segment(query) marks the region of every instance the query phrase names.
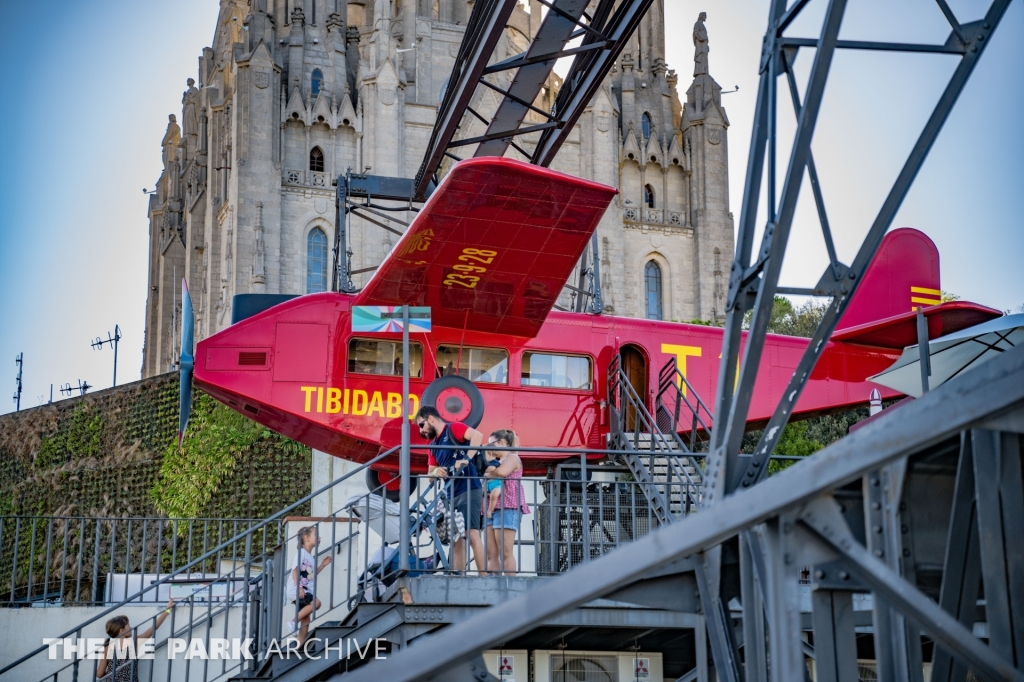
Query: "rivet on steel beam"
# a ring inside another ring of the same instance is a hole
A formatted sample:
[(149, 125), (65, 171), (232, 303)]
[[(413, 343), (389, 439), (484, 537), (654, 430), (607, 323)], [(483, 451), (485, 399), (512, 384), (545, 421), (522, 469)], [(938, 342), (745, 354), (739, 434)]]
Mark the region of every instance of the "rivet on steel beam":
[(884, 556), (884, 552), (880, 549), (876, 549), (874, 552), (875, 556), (879, 557), (880, 558)]
[(840, 579), (845, 581), (849, 580), (850, 576), (849, 575), (846, 571), (840, 571), (839, 575)]
[(882, 532), (882, 527), (879, 525), (874, 525), (872, 531), (876, 534), (881, 534)]
[(817, 570), (815, 574), (816, 578), (820, 580), (825, 578), (825, 572), (819, 569), (820, 570)]

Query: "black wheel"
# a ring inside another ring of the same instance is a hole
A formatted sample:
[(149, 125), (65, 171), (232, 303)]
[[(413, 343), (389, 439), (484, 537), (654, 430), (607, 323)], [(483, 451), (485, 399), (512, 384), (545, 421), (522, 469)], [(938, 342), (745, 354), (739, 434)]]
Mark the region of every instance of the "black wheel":
[[(380, 494), (379, 489), (384, 486), (389, 482), (398, 480), (398, 475), (377, 471), (367, 467), (366, 474), (366, 483), (371, 493), (376, 494)], [(396, 488), (392, 490), (387, 487), (382, 488), (386, 499), (397, 503), (400, 499), (400, 490)]]
[(463, 377), (452, 375), (435, 379), (424, 392), (422, 398), (422, 405), (435, 407), (445, 421), (450, 422), (459, 421), (473, 428), (477, 427), (480, 423), (484, 414), (484, 402), (481, 392), (475, 384)]

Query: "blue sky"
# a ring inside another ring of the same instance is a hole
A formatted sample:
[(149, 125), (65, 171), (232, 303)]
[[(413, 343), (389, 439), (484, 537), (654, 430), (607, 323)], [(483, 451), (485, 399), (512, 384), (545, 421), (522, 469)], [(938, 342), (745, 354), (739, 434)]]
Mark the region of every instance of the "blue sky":
[[(54, 387), (81, 379), (102, 389), (111, 384), (113, 352), (91, 350), (89, 341), (121, 325), (118, 383), (140, 378), (147, 278), (147, 200), (141, 188), (152, 188), (161, 170), (159, 144), (170, 112), (178, 114), (186, 78), (196, 76), (198, 55), (211, 40), (218, 7), (216, 0), (131, 3), (96, 0), (55, 6), (42, 3), (5, 3), (0, 63), (7, 92), (0, 100), (0, 288), (0, 413), (12, 411), (16, 353), (25, 352), (23, 407), (35, 406)], [(893, 224), (921, 228), (936, 241), (943, 259), (943, 287), (968, 299), (1006, 310), (1024, 305), (1024, 126), (1020, 126), (1024, 97), (1024, 2), (1013, 2)], [(954, 67), (955, 57), (899, 56), (847, 52), (836, 58), (813, 148), (841, 258), (849, 262)], [(666, 0), (668, 66), (678, 71), (684, 92), (692, 69), (691, 29), (699, 10), (708, 13), (711, 73), (725, 89), (741, 88), (724, 99), (730, 119), (731, 208), (738, 217), (757, 79), (758, 54), (768, 12), (765, 0)], [(888, 3), (877, 0), (850, 0), (841, 38), (943, 42), (950, 31), (933, 1)], [(782, 282), (791, 286), (813, 285), (824, 267), (825, 257), (810, 193), (804, 185)], [(790, 35), (816, 36), (824, 2), (813, 0)], [(979, 19), (988, 3), (949, 0), (960, 21)], [(792, 133), (792, 111), (780, 104), (780, 149), (787, 150)], [(805, 79), (812, 56), (806, 49), (797, 60), (797, 74)]]

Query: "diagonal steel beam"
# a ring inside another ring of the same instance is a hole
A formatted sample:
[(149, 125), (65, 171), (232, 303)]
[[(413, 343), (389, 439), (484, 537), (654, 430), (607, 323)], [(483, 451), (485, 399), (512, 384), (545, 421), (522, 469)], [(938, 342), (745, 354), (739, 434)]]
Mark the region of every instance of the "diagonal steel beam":
[(842, 555), (851, 572), (872, 588), (876, 599), (883, 598), (900, 611), (915, 621), (934, 638), (969, 663), (970, 667), (988, 679), (1012, 682), (1024, 682), (1024, 671), (1016, 670), (1012, 663), (984, 644), (952, 616), (871, 553), (853, 537), (834, 499), (827, 495), (808, 504), (800, 518), (824, 542)]
[[(736, 385), (719, 383), (715, 417), (725, 419), (725, 423), (715, 425), (713, 447), (707, 474), (709, 491), (705, 493), (704, 506), (714, 505), (719, 496), (727, 493), (728, 471), (735, 469), (764, 344), (784, 255), (808, 156), (847, 0), (831, 0), (827, 8), (803, 106), (801, 110), (777, 215), (773, 217), (769, 208), (769, 223), (765, 228), (757, 264), (751, 270), (760, 271), (742, 277), (757, 285), (753, 316)], [(727, 331), (722, 349), (722, 366), (731, 366), (740, 356), (738, 333), (735, 338)], [(743, 306), (733, 306), (727, 325), (728, 330), (743, 326)], [(773, 74), (778, 47), (773, 44), (770, 65)], [(728, 411), (723, 410), (724, 397), (731, 391), (732, 395)], [(736, 260), (734, 267), (747, 272), (746, 264)], [(769, 205), (773, 192), (769, 186)], [(769, 174), (774, 173), (769, 159)]]
[[(486, 137), (476, 150), (473, 156), (502, 156), (507, 149), (512, 133), (519, 128), (530, 110), (539, 111), (532, 104), (536, 99), (557, 61), (553, 58), (546, 61), (523, 65), (515, 74), (495, 112), (485, 133)], [(550, 10), (544, 18), (525, 55), (526, 59), (534, 56), (553, 53), (564, 46), (569, 40), (574, 28), (587, 6), (589, 0), (556, 0), (548, 5)], [(481, 85), (496, 87), (482, 79)], [(498, 133), (508, 133), (508, 135), (495, 135)]]
[(718, 677), (721, 682), (740, 682), (740, 664), (730, 617), (720, 595), (720, 590), (712, 588), (707, 574), (705, 558), (703, 553), (696, 556), (693, 563), (698, 587), (705, 617), (707, 632)]
[(425, 157), (415, 178), (415, 197), (420, 200), (425, 197), (434, 173), (439, 166), (452, 139), (458, 129), (465, 111), (473, 96), (477, 85), (518, 0), (479, 0), (474, 5), (458, 55), (441, 104)]
[[(1010, 0), (994, 0), (983, 21), (972, 25), (972, 42), (952, 76), (873, 223), (845, 277), (839, 282), (840, 292), (829, 304), (819, 326), (808, 345), (773, 415), (766, 426), (745, 471), (730, 473), (730, 491), (738, 486), (749, 487), (765, 476), (767, 458), (771, 455), (813, 369), (826, 347), (826, 343), (846, 309), (893, 219), (985, 48), (991, 42), (989, 38), (1001, 19)], [(742, 436), (741, 426), (730, 421), (741, 416), (735, 408), (728, 424), (735, 433), (728, 442), (734, 444), (732, 452), (738, 452), (738, 438)], [(752, 325), (751, 337), (748, 341), (748, 349), (763, 347), (763, 329)], [(835, 281), (834, 276), (826, 271), (819, 285)], [(750, 390), (758, 367), (756, 363), (750, 367)], [(763, 301), (769, 313), (771, 295)], [(741, 377), (740, 390), (748, 390)], [(723, 366), (728, 356), (723, 348)], [(740, 423), (747, 416), (744, 409)], [(723, 385), (719, 383), (719, 392), (723, 392)], [(752, 356), (759, 361), (760, 353)], [(770, 282), (766, 279), (761, 288)]]
[(713, 509), (690, 516), (539, 585), (468, 620), (450, 626), (386, 660), (374, 662), (337, 680), (347, 682), (375, 682), (383, 678), (393, 682), (407, 682), (433, 675), (494, 645), (533, 630), (537, 623), (622, 588), (679, 559), (709, 549), (755, 525), (808, 502), (898, 458), (918, 452), (949, 439), (967, 426), (1024, 403), (1024, 348), (1018, 347), (952, 380), (889, 416), (885, 416), (831, 445), (743, 494), (724, 499)]
[[(961, 443), (958, 466), (948, 529), (939, 598), (939, 605), (967, 628), (972, 628), (975, 620), (976, 605), (980, 584), (980, 552), (974, 504), (975, 491), (973, 453), (969, 431), (961, 434)], [(934, 652), (931, 678), (932, 682), (951, 682), (966, 678), (966, 670), (954, 665), (951, 652), (937, 644)]]
[[(556, 100), (555, 114), (562, 123), (561, 127), (543, 132), (533, 153), (532, 164), (549, 166), (574, 125), (603, 82), (615, 61), (654, 0), (623, 0), (606, 24), (604, 18), (611, 10), (613, 3), (606, 0), (599, 5), (592, 25), (610, 44), (604, 49), (578, 55), (569, 70)], [(603, 39), (588, 34), (583, 44), (592, 43)]]

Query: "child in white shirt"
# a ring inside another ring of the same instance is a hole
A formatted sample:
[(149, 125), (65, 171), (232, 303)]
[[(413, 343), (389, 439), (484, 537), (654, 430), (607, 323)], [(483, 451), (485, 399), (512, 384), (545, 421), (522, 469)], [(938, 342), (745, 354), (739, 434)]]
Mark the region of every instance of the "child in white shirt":
[(302, 646), (307, 638), (311, 615), (315, 607), (319, 611), (322, 602), (314, 596), (316, 575), (332, 562), (328, 554), (314, 570), (315, 560), (313, 552), (319, 541), (314, 527), (305, 527), (298, 531), (298, 549), (295, 566), (290, 574), (287, 592), (289, 602), (297, 604), (298, 612), (295, 619), (288, 622), (289, 632), (294, 632), (298, 622), (298, 646)]

